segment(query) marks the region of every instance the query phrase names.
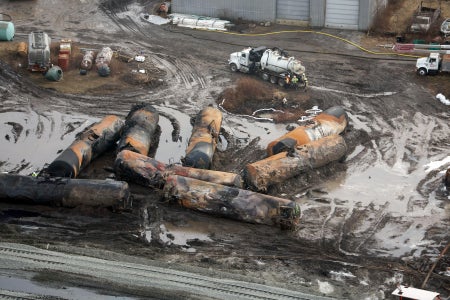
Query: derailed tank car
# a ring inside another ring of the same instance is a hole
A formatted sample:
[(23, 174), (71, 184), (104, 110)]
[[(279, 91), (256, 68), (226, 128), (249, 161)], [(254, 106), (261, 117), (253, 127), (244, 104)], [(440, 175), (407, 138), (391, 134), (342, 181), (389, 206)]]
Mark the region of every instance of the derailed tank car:
[(194, 125), (192, 134), (186, 151), (186, 155), (182, 161), (184, 166), (205, 169), (210, 169), (212, 163), (212, 159), (215, 151), (222, 122), (222, 113), (216, 108), (210, 106), (203, 109), (197, 116)]
[(335, 106), (329, 108), (315, 117), (312, 124), (304, 126), (300, 126), (289, 132), (277, 139), (269, 143), (267, 150), (268, 157), (269, 156), (282, 152), (294, 149), (299, 145), (303, 145), (330, 135), (343, 133), (348, 124), (348, 118), (347, 114), (343, 108), (339, 106)]

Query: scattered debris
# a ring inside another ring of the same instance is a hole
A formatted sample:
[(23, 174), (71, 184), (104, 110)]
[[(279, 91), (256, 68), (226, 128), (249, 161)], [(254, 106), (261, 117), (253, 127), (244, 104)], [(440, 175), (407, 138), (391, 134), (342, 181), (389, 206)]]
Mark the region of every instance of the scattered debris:
[(157, 25), (162, 25), (167, 24), (171, 22), (171, 19), (165, 18), (155, 15), (153, 15), (145, 13), (146, 14), (141, 14), (141, 19), (150, 23)]
[(442, 94), (440, 93), (436, 95), (436, 98), (442, 102), (442, 103), (446, 105), (450, 105), (450, 99), (448, 99)]
[(438, 293), (425, 290), (411, 287), (403, 285), (399, 285), (392, 293), (392, 295), (397, 296), (398, 296), (398, 299), (424, 300), (440, 300), (440, 294)]
[(288, 151), (297, 147), (333, 134), (339, 134), (344, 131), (348, 124), (347, 115), (344, 109), (339, 106), (335, 106), (328, 109), (314, 118), (312, 124), (297, 127), (297, 128), (287, 133), (281, 137), (269, 143), (267, 150), (268, 157), (281, 152)]

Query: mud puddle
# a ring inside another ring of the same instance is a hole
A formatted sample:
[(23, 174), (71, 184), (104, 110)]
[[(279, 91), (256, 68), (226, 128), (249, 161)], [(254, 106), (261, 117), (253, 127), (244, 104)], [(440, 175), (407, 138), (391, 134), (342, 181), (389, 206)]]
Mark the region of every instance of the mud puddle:
[(28, 112), (10, 112), (0, 113), (0, 137), (2, 140), (2, 156), (0, 164), (0, 171), (5, 172), (15, 172), (25, 175), (42, 169), (45, 164), (49, 163), (57, 156), (58, 152), (69, 146), (75, 138), (76, 134), (92, 123), (98, 121), (92, 117), (81, 115), (75, 115), (64, 114), (56, 111), (52, 111), (41, 114), (34, 111)]
[[(15, 276), (11, 276), (0, 274), (0, 289), (15, 292), (25, 293), (35, 295), (45, 295), (46, 297), (55, 297), (63, 299), (92, 299), (119, 300), (136, 299), (136, 298), (112, 296), (98, 293), (90, 290), (78, 287), (68, 286), (66, 282), (63, 286), (56, 286), (58, 284), (52, 283), (54, 286), (47, 286), (33, 281), (29, 279), (20, 278)], [(18, 295), (14, 295), (18, 298), (22, 298)]]

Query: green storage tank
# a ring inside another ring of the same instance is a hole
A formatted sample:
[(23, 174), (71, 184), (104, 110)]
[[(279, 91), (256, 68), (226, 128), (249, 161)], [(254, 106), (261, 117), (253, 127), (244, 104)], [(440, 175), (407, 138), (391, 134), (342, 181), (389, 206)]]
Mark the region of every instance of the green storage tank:
[(59, 81), (61, 80), (63, 76), (63, 72), (61, 68), (58, 66), (53, 66), (47, 72), (46, 71), (45, 78), (51, 81)]
[(0, 21), (0, 41), (12, 41), (14, 37), (15, 33), (14, 25), (12, 22)]

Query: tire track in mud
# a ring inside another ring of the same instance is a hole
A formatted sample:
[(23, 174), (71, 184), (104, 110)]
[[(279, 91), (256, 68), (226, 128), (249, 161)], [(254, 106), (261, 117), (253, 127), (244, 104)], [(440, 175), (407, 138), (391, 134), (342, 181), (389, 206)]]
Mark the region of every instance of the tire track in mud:
[(40, 270), (44, 269), (86, 276), (118, 285), (127, 284), (140, 289), (152, 289), (165, 290), (176, 295), (181, 292), (184, 296), (193, 295), (207, 296), (216, 299), (267, 299), (312, 299), (323, 300), (331, 298), (312, 295), (304, 293), (240, 280), (228, 279), (221, 276), (217, 278), (184, 271), (156, 266), (148, 264), (130, 263), (123, 261), (101, 259), (92, 257), (55, 252), (18, 244), (0, 243), (0, 259), (5, 264), (12, 264), (17, 267), (30, 270)]
[[(170, 82), (170, 86), (174, 88), (179, 88), (178, 86), (174, 87), (175, 83), (184, 85), (184, 88), (191, 89), (198, 85), (202, 89), (207, 88), (206, 80), (203, 75), (190, 61), (193, 61), (193, 57), (186, 57), (188, 61), (184, 61), (178, 58), (160, 54), (150, 53), (151, 57), (170, 71), (170, 75), (166, 77), (166, 80)], [(117, 13), (113, 10), (102, 7), (105, 13), (124, 33), (129, 34), (131, 33), (133, 39), (131, 43), (139, 46), (145, 49), (149, 49), (152, 47), (151, 43), (151, 39), (159, 39), (160, 37), (153, 31), (151, 35), (145, 30), (128, 15), (124, 18), (119, 17)]]

